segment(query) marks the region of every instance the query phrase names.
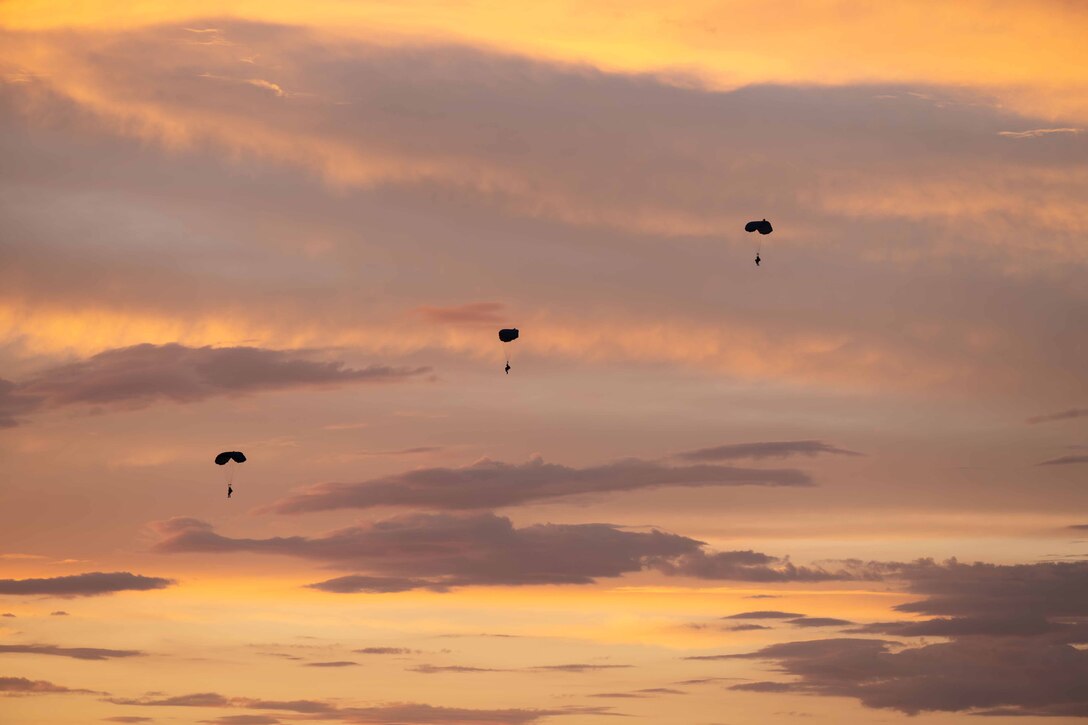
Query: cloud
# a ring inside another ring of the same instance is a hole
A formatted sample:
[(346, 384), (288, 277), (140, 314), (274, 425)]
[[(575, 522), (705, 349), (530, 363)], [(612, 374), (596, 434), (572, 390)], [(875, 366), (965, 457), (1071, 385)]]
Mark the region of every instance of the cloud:
[(1031, 417), (1025, 421), (1030, 424), (1037, 424), (1039, 423), (1073, 419), (1084, 417), (1088, 417), (1088, 408), (1076, 408), (1054, 413)]
[(191, 403), (219, 396), (235, 396), (275, 390), (312, 387), (335, 387), (349, 384), (402, 382), (429, 373), (429, 368), (398, 368), (375, 366), (359, 369), (345, 367), (344, 363), (309, 360), (294, 352), (248, 347), (191, 347), (173, 343), (163, 345), (143, 344), (105, 351), (82, 361), (47, 369), (18, 384), (0, 380), (0, 427), (16, 425), (18, 417), (40, 409), (51, 409), (74, 405), (116, 405), (131, 408), (145, 407), (159, 401)]
[(213, 692), (166, 697), (148, 697), (128, 699), (112, 698), (106, 701), (116, 704), (139, 706), (209, 707), (280, 711), (306, 715), (315, 720), (334, 720), (345, 723), (375, 725), (401, 725), (408, 722), (417, 725), (445, 724), (452, 725), (529, 725), (548, 717), (573, 714), (606, 714), (609, 708), (577, 707), (550, 710), (534, 709), (478, 709), (436, 706), (418, 703), (388, 703), (366, 707), (350, 707), (314, 700), (279, 701), (240, 697), (229, 697)]
[(376, 655), (401, 655), (418, 653), (417, 651), (405, 648), (395, 647), (367, 647), (364, 648), (352, 650), (353, 653)]
[(899, 611), (932, 616), (929, 620), (872, 623), (849, 630), (856, 633), (948, 638), (946, 642), (909, 647), (893, 640), (840, 638), (774, 644), (752, 653), (703, 656), (694, 659), (754, 658), (773, 661), (781, 672), (798, 678), (788, 689), (809, 694), (853, 697), (870, 707), (892, 709), (911, 714), (927, 711), (969, 712), (982, 715), (1088, 716), (1088, 651), (1079, 646), (1088, 643), (1088, 562), (1050, 562), (1014, 565), (962, 564), (953, 558), (940, 564), (926, 558), (915, 562), (872, 565), (885, 573), (888, 581), (901, 581), (906, 591), (921, 598), (893, 607)]
[(796, 685), (792, 683), (764, 681), (759, 682), (743, 683), (732, 686), (728, 689), (735, 690), (766, 693), (781, 693), (793, 691), (797, 689)]
[(787, 623), (795, 626), (804, 627), (823, 627), (853, 625), (854, 623), (848, 620), (828, 617), (809, 617), (806, 616), (788, 620)]
[(610, 524), (539, 524), (518, 528), (507, 518), (488, 513), (408, 514), (341, 529), (320, 537), (292, 536), (263, 539), (231, 538), (216, 533), (208, 523), (191, 519), (173, 519), (151, 525), (162, 537), (154, 548), (161, 553), (258, 553), (290, 556), (319, 561), (332, 567), (363, 572), (308, 585), (332, 593), (375, 593), (427, 589), (440, 592), (452, 587), (482, 585), (584, 584), (650, 568), (671, 576), (744, 581), (822, 581), (853, 578), (852, 573), (795, 566), (787, 560), (752, 551), (705, 553), (702, 541), (659, 531), (629, 531)]
[(997, 135), (1012, 138), (1036, 138), (1056, 134), (1075, 134), (1083, 132), (1084, 128), (1068, 127), (1061, 128), (1040, 128), (1021, 131), (999, 131)]
[(789, 619), (803, 617), (803, 614), (797, 613), (769, 610), (759, 610), (757, 611), (750, 611), (722, 617), (724, 619)]
[(795, 441), (759, 442), (737, 444), (728, 444), (679, 453), (676, 457), (686, 460), (701, 461), (717, 461), (749, 458), (759, 460), (767, 458), (783, 458), (799, 455), (813, 457), (820, 454), (827, 454), (847, 456), (859, 456), (863, 454), (841, 448), (816, 440), (799, 440)]
[(759, 582), (778, 582), (801, 581), (813, 582), (839, 580), (850, 580), (858, 578), (857, 574), (846, 570), (828, 571), (819, 567), (796, 566), (788, 560), (749, 550), (722, 552), (710, 552), (700, 549), (670, 559), (656, 561), (656, 568), (664, 574), (672, 576), (686, 576), (702, 579)]
[(152, 718), (140, 716), (114, 716), (103, 718), (103, 720), (107, 722), (128, 723), (138, 723), (153, 722)]
[(123, 591), (146, 591), (166, 588), (175, 584), (175, 580), (133, 574), (126, 572), (93, 572), (83, 574), (55, 577), (17, 580), (13, 579), (0, 579), (0, 595), (29, 596), (51, 596), (64, 598), (101, 595)]
[(93, 691), (82, 689), (73, 689), (61, 686), (42, 680), (31, 680), (20, 677), (0, 677), (0, 693), (17, 694), (39, 694), (62, 693), (92, 693)]
[(506, 306), (502, 303), (492, 302), (476, 302), (455, 306), (445, 307), (423, 306), (416, 308), (415, 312), (428, 321), (445, 324), (481, 324), (500, 325), (508, 322), (502, 314)]
[(693, 487), (738, 486), (808, 486), (812, 484), (809, 475), (795, 469), (752, 469), (709, 465), (673, 466), (651, 461), (629, 459), (599, 466), (576, 468), (547, 463), (537, 458), (523, 464), (511, 464), (485, 459), (461, 468), (424, 468), (358, 483), (325, 483), (311, 486), (272, 504), (269, 509), (275, 512), (289, 514), (348, 508), (368, 508), (382, 506), (422, 507), (452, 510), (489, 509), (577, 495), (611, 493), (672, 486)]
[(1088, 463), (1088, 455), (1068, 455), (1041, 462), (1036, 465), (1064, 465)]
[(307, 585), (311, 588), (333, 593), (391, 593), (422, 589), (440, 592), (448, 591), (449, 586), (428, 580), (398, 577), (379, 577), (360, 575), (349, 575)]
[(31, 644), (27, 645), (16, 645), (0, 644), (0, 654), (9, 653), (34, 654), (38, 655), (57, 656), (83, 660), (102, 660), (140, 656), (145, 655), (140, 650), (119, 650), (100, 648), (79, 647), (71, 648), (52, 645)]
[(55, 611), (53, 611), (50, 616), (69, 616), (69, 613), (65, 611), (59, 610)]
[(213, 725), (276, 725), (281, 722), (278, 718), (266, 715), (229, 715), (207, 720), (199, 721), (203, 723), (210, 723)]
[(358, 666), (358, 663), (351, 661), (327, 661), (323, 662), (315, 662), (307, 663), (303, 666), (322, 668), (340, 668), (345, 667)]
[(410, 671), (423, 674), (462, 673), (479, 673), (502, 672), (510, 672), (516, 670), (506, 669), (482, 668), (478, 667), (453, 665), (447, 666), (439, 666), (427, 664), (423, 664), (409, 668)]
[(728, 627), (728, 631), (751, 631), (772, 629), (771, 627), (755, 624), (739, 624), (734, 626)]
[(177, 696), (166, 697), (122, 698), (112, 698), (107, 700), (113, 704), (128, 705), (184, 707), (230, 707), (235, 703), (232, 699), (215, 692), (195, 693)]
[(897, 643), (870, 639), (831, 639), (770, 645), (753, 654), (730, 656), (773, 660), (783, 672), (800, 678), (790, 689), (819, 695), (855, 697), (868, 707), (895, 709), (912, 715), (925, 711), (959, 711), (1001, 707), (1011, 714), (1088, 715), (1088, 691), (1083, 687), (1088, 678), (1088, 653), (1069, 646), (1023, 639), (990, 638), (965, 640), (894, 651)]

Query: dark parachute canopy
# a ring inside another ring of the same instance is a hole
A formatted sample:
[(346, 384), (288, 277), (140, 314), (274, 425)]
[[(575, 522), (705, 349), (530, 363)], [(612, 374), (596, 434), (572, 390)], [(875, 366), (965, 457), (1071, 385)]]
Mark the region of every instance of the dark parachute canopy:
[(773, 230), (771, 223), (764, 219), (760, 221), (750, 221), (745, 226), (745, 231), (750, 233), (753, 232), (758, 232), (762, 235), (770, 234)]
[(216, 456), (214, 461), (216, 465), (222, 466), (231, 461), (238, 463), (243, 463), (247, 460), (243, 452), (233, 451), (228, 452), (221, 452)]
[(501, 329), (498, 333), (500, 341), (506, 343), (518, 339), (519, 335), (519, 330), (515, 327), (510, 329)]

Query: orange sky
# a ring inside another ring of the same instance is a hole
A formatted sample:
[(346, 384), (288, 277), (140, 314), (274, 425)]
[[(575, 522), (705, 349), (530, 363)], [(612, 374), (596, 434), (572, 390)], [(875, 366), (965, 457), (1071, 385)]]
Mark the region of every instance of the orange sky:
[[(625, 714), (653, 723), (954, 722), (981, 714), (1019, 725), (1088, 717), (1086, 494), (1088, 327), (1088, 12), (1077, 2), (684, 2), (680, 3), (62, 2), (0, 2), (0, 596), (0, 721), (218, 723), (598, 723)], [(213, 458), (221, 449), (247, 452), (229, 502)], [(776, 228), (768, 238), (743, 233), (745, 221), (767, 217)], [(522, 337), (504, 348), (494, 331), (514, 325)]]

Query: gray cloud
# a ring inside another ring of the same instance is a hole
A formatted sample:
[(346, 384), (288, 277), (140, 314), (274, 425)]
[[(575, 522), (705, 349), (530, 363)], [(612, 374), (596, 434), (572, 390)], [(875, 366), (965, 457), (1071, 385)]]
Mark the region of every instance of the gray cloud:
[(154, 547), (162, 553), (227, 553), (248, 552), (291, 556), (320, 561), (332, 567), (365, 571), (309, 585), (333, 593), (377, 593), (426, 588), (440, 592), (452, 587), (478, 585), (584, 584), (650, 568), (666, 575), (737, 581), (820, 581), (855, 578), (850, 572), (795, 566), (787, 560), (752, 551), (705, 553), (702, 541), (659, 531), (628, 531), (610, 524), (538, 524), (516, 529), (509, 519), (492, 513), (452, 514), (407, 514), (371, 523), (341, 529), (321, 537), (292, 536), (263, 539), (228, 538), (217, 533), (205, 522), (184, 518), (167, 520), (153, 525), (162, 538)]
[(210, 723), (213, 725), (276, 725), (281, 722), (278, 718), (266, 715), (229, 715), (207, 720), (201, 720), (202, 723)]
[(755, 624), (739, 624), (726, 628), (730, 631), (751, 631), (772, 629), (768, 626)]
[(751, 551), (709, 552), (701, 549), (666, 560), (659, 560), (656, 567), (663, 573), (672, 576), (685, 576), (703, 579), (760, 582), (767, 582), (851, 580), (858, 578), (857, 574), (846, 570), (828, 571), (818, 567), (796, 566), (787, 559), (782, 559), (758, 552)]
[(133, 574), (126, 572), (94, 572), (82, 574), (47, 578), (38, 578), (18, 580), (12, 579), (0, 579), (0, 595), (72, 597), (95, 596), (124, 591), (145, 591), (165, 588), (175, 584), (175, 580)]
[(1064, 465), (1088, 463), (1088, 455), (1068, 455), (1044, 461), (1036, 465)]
[(333, 661), (313, 662), (307, 663), (303, 666), (309, 667), (324, 668), (337, 668), (358, 666), (358, 663), (351, 661), (344, 661)]
[(862, 454), (841, 448), (816, 440), (797, 440), (795, 441), (760, 442), (723, 445), (679, 453), (678, 458), (696, 461), (719, 461), (751, 458), (758, 460), (768, 458), (783, 458), (799, 455), (813, 457), (822, 454), (849, 456), (861, 456)]
[(1035, 424), (1054, 421), (1074, 419), (1082, 417), (1088, 417), (1088, 408), (1075, 408), (1050, 414), (1041, 415), (1028, 418), (1026, 422), (1030, 424)]
[(158, 402), (191, 403), (218, 396), (235, 396), (267, 391), (311, 387), (332, 387), (349, 384), (403, 382), (428, 373), (430, 368), (398, 368), (375, 366), (359, 369), (345, 367), (344, 363), (308, 360), (296, 352), (248, 347), (188, 347), (174, 343), (163, 345), (143, 344), (105, 351), (82, 361), (47, 369), (18, 384), (0, 380), (0, 427), (16, 425), (18, 417), (37, 410), (76, 405), (117, 405), (136, 409)]
[(84, 660), (102, 660), (142, 656), (143, 652), (135, 650), (120, 650), (100, 648), (80, 647), (63, 647), (52, 645), (31, 644), (27, 645), (14, 645), (0, 644), (0, 654), (10, 653), (58, 656)]
[(806, 616), (788, 620), (787, 623), (795, 626), (804, 627), (823, 627), (853, 625), (854, 623), (848, 620), (828, 617), (808, 617)]
[(1088, 653), (1071, 647), (1026, 639), (985, 638), (964, 640), (895, 651), (896, 643), (869, 639), (832, 639), (771, 645), (753, 654), (728, 656), (773, 660), (783, 672), (801, 679), (789, 689), (823, 695), (853, 697), (870, 707), (895, 709), (912, 715), (925, 711), (958, 711), (1002, 707), (1010, 714), (1088, 715)]
[(803, 617), (803, 614), (797, 613), (769, 610), (759, 610), (757, 611), (749, 611), (723, 617), (723, 619), (789, 619)]
[(926, 711), (967, 711), (982, 715), (1088, 716), (1088, 652), (1074, 645), (1088, 644), (1088, 562), (1051, 562), (1019, 565), (963, 564), (953, 559), (940, 563), (927, 559), (870, 566), (903, 583), (906, 591), (922, 598), (896, 606), (895, 610), (934, 616), (927, 620), (869, 623), (849, 631), (857, 633), (949, 638), (947, 642), (908, 647), (892, 640), (841, 638), (774, 644), (753, 653), (701, 656), (693, 659), (757, 658), (773, 661), (782, 672), (799, 678), (788, 689), (813, 694), (854, 697), (869, 707), (894, 709), (910, 714)]
[(765, 681), (759, 682), (743, 683), (732, 686), (728, 689), (735, 690), (766, 693), (780, 693), (793, 691), (797, 689), (796, 685), (792, 683)]
[(152, 722), (152, 718), (141, 716), (112, 716), (102, 719), (107, 722), (128, 723), (137, 723)]
[(211, 707), (290, 712), (318, 720), (335, 720), (346, 723), (374, 725), (402, 725), (409, 722), (418, 725), (444, 724), (455, 725), (528, 725), (549, 717), (574, 714), (607, 714), (609, 708), (577, 707), (547, 710), (539, 709), (478, 709), (445, 707), (416, 703), (390, 703), (368, 707), (346, 707), (318, 700), (277, 701), (240, 697), (228, 697), (218, 693), (195, 693), (171, 697), (111, 698), (108, 702), (124, 705), (159, 707)]
[(21, 694), (77, 693), (90, 693), (93, 691), (82, 689), (74, 689), (57, 685), (51, 682), (40, 680), (31, 680), (20, 677), (0, 677), (0, 693)]
[(360, 575), (349, 575), (307, 585), (311, 588), (332, 593), (391, 593), (422, 589), (441, 592), (448, 591), (450, 586), (423, 579), (396, 577), (380, 577)]
[(453, 510), (489, 509), (569, 496), (609, 493), (670, 486), (699, 487), (726, 486), (809, 486), (812, 482), (808, 475), (795, 469), (751, 469), (709, 465), (671, 466), (656, 462), (633, 459), (578, 469), (534, 459), (524, 464), (510, 464), (485, 459), (466, 467), (420, 469), (359, 483), (326, 483), (314, 485), (272, 504), (270, 510), (280, 513), (298, 513), (347, 508), (366, 508), (382, 506), (426, 507)]
[(418, 653), (417, 651), (405, 648), (395, 647), (368, 647), (352, 650), (354, 653), (378, 655), (401, 655)]

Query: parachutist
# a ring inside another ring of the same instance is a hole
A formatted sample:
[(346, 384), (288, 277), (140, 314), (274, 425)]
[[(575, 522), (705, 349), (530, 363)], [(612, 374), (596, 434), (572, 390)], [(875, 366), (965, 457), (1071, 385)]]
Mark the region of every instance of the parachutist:
[(758, 267), (760, 265), (761, 259), (759, 254), (757, 252), (757, 254), (754, 261), (755, 261), (755, 265)]
[(227, 494), (227, 498), (230, 499), (232, 495), (233, 491), (232, 487), (228, 484)]
[(511, 367), (508, 361), (505, 366), (505, 371), (508, 376)]

